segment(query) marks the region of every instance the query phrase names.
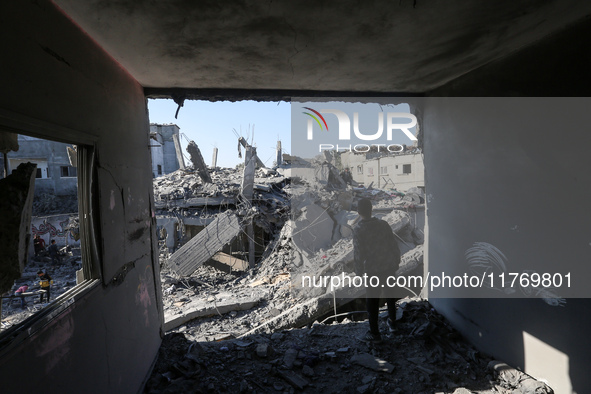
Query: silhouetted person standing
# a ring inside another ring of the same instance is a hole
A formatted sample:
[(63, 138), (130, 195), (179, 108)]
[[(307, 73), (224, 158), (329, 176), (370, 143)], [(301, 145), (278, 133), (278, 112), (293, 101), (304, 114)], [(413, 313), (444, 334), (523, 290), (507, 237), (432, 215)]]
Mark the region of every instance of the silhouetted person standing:
[[(383, 220), (372, 217), (372, 202), (365, 198), (358, 201), (358, 212), (361, 218), (353, 231), (354, 256), (357, 276), (366, 273), (368, 277), (376, 276), (380, 279), (378, 287), (366, 286), (366, 302), (370, 329), (368, 333), (361, 339), (368, 342), (381, 342), (381, 337), (378, 325), (379, 301), (383, 290), (393, 291), (380, 286), (386, 286), (387, 277), (394, 275), (400, 264), (400, 251), (395, 237), (389, 224)], [(387, 322), (390, 332), (394, 331), (394, 326), (397, 298), (386, 298), (389, 317)]]

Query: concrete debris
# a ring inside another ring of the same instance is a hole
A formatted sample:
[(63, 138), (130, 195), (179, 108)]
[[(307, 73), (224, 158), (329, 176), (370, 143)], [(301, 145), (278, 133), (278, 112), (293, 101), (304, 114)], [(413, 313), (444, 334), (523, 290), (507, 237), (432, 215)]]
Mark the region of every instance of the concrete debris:
[(172, 255), (168, 261), (169, 267), (179, 275), (184, 276), (189, 275), (194, 272), (196, 268), (207, 261), (219, 251), (227, 244), (231, 242), (240, 232), (241, 228), (236, 215), (232, 213), (221, 214), (202, 231), (193, 238)]
[(28, 163), (21, 163), (10, 175), (0, 180), (0, 193), (2, 197), (0, 205), (0, 216), (3, 220), (3, 224), (0, 228), (0, 233), (2, 256), (0, 260), (0, 294), (8, 291), (12, 286), (15, 280), (20, 278), (27, 262), (29, 246), (32, 241), (30, 233), (33, 200), (35, 184), (36, 164)]
[(18, 298), (6, 298), (2, 299), (2, 317), (1, 321), (3, 330), (16, 326), (48, 305), (46, 302), (40, 303), (40, 291), (39, 279), (36, 272), (40, 269), (49, 274), (54, 282), (51, 286), (51, 292), (50, 301), (54, 300), (78, 284), (77, 279), (77, 272), (82, 273), (81, 266), (82, 266), (80, 248), (76, 246), (71, 246), (66, 254), (60, 256), (58, 265), (52, 265), (51, 257), (42, 255), (30, 259), (19, 278), (13, 282), (8, 292), (3, 294), (5, 296), (11, 295), (21, 286), (26, 285), (29, 287), (28, 291), (35, 294), (24, 299), (26, 303), (22, 309)]
[(351, 362), (362, 366), (375, 371), (391, 373), (394, 369), (394, 366), (386, 361), (367, 353), (362, 353), (355, 355), (351, 358)]
[(251, 297), (237, 298), (231, 292), (223, 295), (218, 294), (212, 299), (203, 300), (201, 299), (181, 299), (179, 306), (183, 306), (182, 310), (180, 314), (171, 314), (170, 310), (165, 312), (165, 322), (164, 329), (168, 331), (196, 318), (203, 317), (212, 316), (217, 314), (222, 315), (234, 311), (238, 311), (250, 309), (259, 303), (261, 299), (260, 297)]
[(75, 167), (77, 167), (78, 160), (77, 151), (77, 147), (78, 146), (74, 145), (72, 147), (68, 146), (66, 148), (70, 165), (70, 166)]
[[(198, 147), (194, 141), (190, 141), (186, 149), (189, 154), (190, 154), (191, 160), (198, 174), (201, 178), (204, 183), (211, 183), (212, 181), (210, 176), (206, 165), (204, 160)], [(184, 165), (180, 168), (184, 170)], [(177, 135), (173, 135), (173, 137), (178, 137)], [(175, 142), (176, 145), (176, 139)]]
[[(461, 393), (476, 392), (484, 394), (522, 392), (504, 388), (505, 382), (487, 367), (493, 359), (478, 352), (461, 337), (427, 302), (416, 299), (405, 299), (397, 306), (405, 311), (404, 316), (397, 322), (396, 333), (388, 333), (385, 316), (379, 319), (380, 328), (384, 334), (382, 344), (370, 345), (357, 339), (367, 331), (367, 321), (354, 322), (348, 319), (330, 324), (315, 324), (306, 327), (278, 331), (272, 334), (253, 334), (246, 337), (221, 341), (200, 341), (193, 333), (197, 325), (189, 327), (182, 332), (171, 332), (165, 336), (154, 370), (146, 385), (145, 393), (196, 392), (299, 392), (314, 393), (318, 392), (337, 393), (341, 392), (410, 393)], [(218, 329), (223, 329), (230, 316), (214, 317)], [(428, 322), (431, 328), (417, 335), (417, 328)]]
[(296, 219), (294, 227), (292, 231), (292, 240), (297, 248), (308, 256), (315, 254), (318, 250), (328, 248), (332, 243), (332, 236), (334, 223), (331, 217), (327, 214), (325, 209), (315, 204), (311, 204), (302, 208), (300, 216)]
[(178, 163), (181, 170), (185, 169), (185, 164), (180, 142), (179, 135), (178, 133), (173, 133), (172, 136), (173, 140)]
[[(254, 151), (254, 156), (256, 164), (256, 168), (265, 168), (265, 167), (264, 163), (260, 160), (256, 154), (256, 151)], [(240, 137), (238, 141), (239, 142), (239, 146), (241, 145), (246, 149), (251, 147), (246, 141), (243, 137)]]
[(208, 264), (220, 270), (229, 272), (230, 273), (236, 271), (241, 271), (243, 272), (247, 270), (249, 266), (248, 262), (230, 255), (223, 252), (216, 252), (212, 257), (207, 263)]
[(495, 360), (489, 363), (488, 367), (495, 372), (499, 381), (501, 386), (512, 393), (519, 394), (552, 394), (554, 391), (544, 383), (535, 379), (528, 375), (504, 363)]
[[(199, 344), (204, 350), (197, 356), (181, 356), (165, 366), (158, 365), (147, 388), (148, 392), (173, 391), (188, 387), (193, 391), (232, 391), (253, 392), (280, 391), (429, 392), (440, 391), (451, 392), (463, 382), (458, 376), (464, 377), (470, 388), (485, 387), (493, 378), (486, 370), (487, 359), (464, 344), (449, 344), (450, 328), (426, 302), (408, 298), (399, 304), (396, 334), (387, 334), (384, 348), (371, 347), (355, 338), (363, 335), (367, 329), (363, 287), (336, 287), (331, 291), (326, 287), (303, 288), (301, 275), (354, 275), (352, 232), (357, 220), (356, 205), (360, 197), (373, 199), (375, 215), (387, 221), (395, 233), (403, 255), (398, 274), (423, 274), (423, 250), (421, 234), (424, 221), (421, 190), (412, 191), (419, 199), (396, 192), (355, 187), (339, 182), (338, 173), (327, 160), (316, 163), (284, 154), (284, 163), (275, 169), (261, 168), (255, 170), (251, 198), (244, 196), (243, 172), (238, 169), (208, 169), (213, 183), (206, 183), (189, 168), (154, 180), (158, 227), (161, 238), (161, 269), (167, 337), (182, 334), (189, 344)], [(210, 231), (222, 217), (232, 218), (239, 228), (233, 241), (222, 232)], [(189, 244), (195, 249), (185, 257), (188, 270), (179, 270), (175, 262), (178, 255)], [(255, 240), (256, 264), (247, 267), (250, 240)], [(208, 262), (203, 265), (195, 256), (204, 253), (197, 245), (207, 250)], [(253, 222), (253, 236), (246, 237), (244, 227)], [(408, 296), (419, 294), (421, 289), (409, 289)], [(383, 316), (379, 325), (386, 325)]]

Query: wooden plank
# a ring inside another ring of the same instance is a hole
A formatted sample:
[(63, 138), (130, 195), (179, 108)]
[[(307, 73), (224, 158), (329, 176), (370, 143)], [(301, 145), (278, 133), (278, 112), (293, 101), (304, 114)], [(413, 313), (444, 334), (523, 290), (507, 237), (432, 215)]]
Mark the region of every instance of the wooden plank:
[(192, 274), (195, 270), (236, 237), (241, 232), (241, 227), (238, 218), (234, 213), (227, 212), (219, 215), (203, 230), (194, 237), (171, 256), (168, 261), (169, 268), (181, 276), (187, 276)]

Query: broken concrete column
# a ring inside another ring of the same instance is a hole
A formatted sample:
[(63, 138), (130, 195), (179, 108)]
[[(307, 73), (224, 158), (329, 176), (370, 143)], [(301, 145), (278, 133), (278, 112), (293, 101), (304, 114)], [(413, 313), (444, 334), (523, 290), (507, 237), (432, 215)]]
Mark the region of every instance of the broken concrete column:
[(183, 157), (179, 136), (176, 132), (173, 136), (173, 140), (178, 163), (180, 169), (185, 169), (184, 157)]
[(212, 168), (216, 168), (217, 166), (217, 162), (218, 148), (216, 147), (214, 147), (212, 161)]
[(194, 141), (190, 141), (187, 147), (187, 150), (191, 157), (191, 161), (192, 161), (196, 171), (204, 183), (212, 183), (212, 181), (206, 165), (200, 151), (198, 147)]
[[(263, 162), (259, 159), (255, 152), (254, 158), (255, 158), (257, 168), (265, 168), (265, 166)], [(244, 148), (251, 147), (242, 136), (239, 138), (239, 142)]]
[[(252, 200), (254, 193), (255, 162), (254, 158), (256, 158), (256, 149), (247, 145), (245, 155), (245, 163), (241, 189), (241, 193), (245, 200), (250, 204)], [(249, 265), (254, 268), (255, 262), (255, 255), (254, 232), (252, 221), (247, 224), (247, 236), (249, 240)]]
[(31, 235), (30, 233), (33, 197), (34, 193), (36, 170), (36, 164), (30, 163), (24, 163), (19, 165), (13, 173), (0, 181), (0, 216), (3, 220), (3, 224), (0, 228), (0, 248), (3, 256), (0, 260), (0, 294), (11, 289), (15, 279), (20, 278), (28, 259), (28, 252)]
[(282, 148), (281, 141), (279, 141), (277, 142), (276, 155), (276, 165), (279, 166), (282, 164), (282, 156), (281, 151), (282, 153)]

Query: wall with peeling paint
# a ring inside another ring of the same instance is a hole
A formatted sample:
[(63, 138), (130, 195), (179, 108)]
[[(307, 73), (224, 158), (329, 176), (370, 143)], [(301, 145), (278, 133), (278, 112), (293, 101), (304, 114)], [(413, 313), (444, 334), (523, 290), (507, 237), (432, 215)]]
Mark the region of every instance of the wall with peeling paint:
[[(581, 119), (591, 105), (590, 99), (544, 99), (502, 98), (506, 96), (588, 96), (591, 91), (591, 59), (587, 49), (591, 43), (591, 24), (587, 20), (514, 55), (471, 73), (431, 93), (432, 97), (475, 96), (462, 101), (457, 98), (428, 101), (424, 108), (424, 148), (428, 213), (427, 259), (430, 270), (446, 266), (446, 272), (465, 269), (472, 252), (487, 255), (493, 250), (510, 272), (521, 272), (522, 267), (528, 265), (540, 272), (556, 272), (568, 263), (586, 265), (591, 257), (591, 213), (589, 206), (591, 187), (588, 181), (591, 161), (588, 151), (591, 141), (588, 127), (576, 127), (589, 121)], [(591, 300), (571, 298), (565, 300), (445, 298), (432, 297), (429, 301), (482, 350), (536, 377), (547, 379), (557, 393), (586, 392), (591, 385), (591, 377), (588, 372), (591, 343), (588, 339)], [(587, 288), (589, 277), (576, 285)], [(483, 99), (478, 96), (499, 96), (499, 99)], [(498, 292), (490, 297), (504, 296)]]
[(0, 124), (37, 137), (69, 142), (94, 144), (97, 152), (100, 220), (101, 277), (99, 282), (80, 298), (65, 301), (63, 310), (47, 320), (48, 324), (23, 333), (9, 345), (0, 348), (0, 378), (3, 392), (29, 392), (42, 390), (54, 392), (135, 392), (140, 387), (154, 360), (161, 342), (162, 312), (159, 308), (159, 281), (154, 260), (155, 220), (151, 213), (152, 189), (152, 176), (150, 168), (147, 109), (142, 87), (89, 37), (49, 1), (2, 2), (0, 9), (1, 50), (6, 59), (0, 64), (0, 74), (9, 77), (2, 80), (0, 102)]

